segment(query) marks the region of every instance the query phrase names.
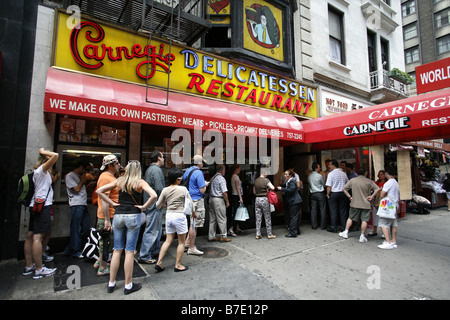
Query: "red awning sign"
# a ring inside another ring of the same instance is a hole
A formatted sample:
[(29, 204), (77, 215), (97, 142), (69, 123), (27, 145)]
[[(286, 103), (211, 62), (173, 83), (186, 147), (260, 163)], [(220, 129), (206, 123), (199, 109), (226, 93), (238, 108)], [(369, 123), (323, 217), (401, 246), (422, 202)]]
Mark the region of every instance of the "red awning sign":
[(165, 104), (166, 99), (166, 91), (149, 88), (148, 94), (155, 103), (146, 103), (146, 87), (88, 75), (49, 68), (48, 72), (43, 111), (73, 116), (89, 117), (159, 125), (183, 128), (207, 130), (211, 129), (223, 132), (271, 138), (277, 138), (285, 141), (302, 142), (304, 138), (302, 125), (294, 116), (202, 98), (179, 93), (170, 92), (168, 106), (156, 104), (157, 103)]
[(301, 122), (305, 133), (305, 142), (314, 144), (318, 149), (333, 149), (349, 147), (377, 145), (418, 140), (441, 138), (450, 136), (450, 89), (369, 107), (357, 110)]

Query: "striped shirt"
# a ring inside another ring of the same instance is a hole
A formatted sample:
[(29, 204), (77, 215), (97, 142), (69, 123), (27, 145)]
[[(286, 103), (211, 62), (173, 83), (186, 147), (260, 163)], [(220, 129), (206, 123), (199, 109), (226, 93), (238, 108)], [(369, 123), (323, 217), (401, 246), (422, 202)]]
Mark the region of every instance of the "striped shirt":
[(341, 168), (336, 168), (328, 174), (326, 185), (331, 187), (331, 192), (343, 192), (343, 189), (347, 182), (348, 182), (348, 178), (345, 172), (340, 169)]
[(223, 193), (228, 191), (227, 188), (227, 186), (225, 178), (220, 174), (212, 181), (211, 186), (210, 195), (213, 197), (223, 197)]

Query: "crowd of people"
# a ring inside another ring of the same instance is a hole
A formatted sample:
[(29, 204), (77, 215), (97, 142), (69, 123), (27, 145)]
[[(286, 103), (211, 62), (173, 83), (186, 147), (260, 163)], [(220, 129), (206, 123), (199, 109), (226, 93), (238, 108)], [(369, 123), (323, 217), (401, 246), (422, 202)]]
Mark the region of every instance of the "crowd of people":
[[(107, 293), (113, 292), (116, 286), (116, 278), (123, 251), (125, 251), (124, 267), (125, 279), (124, 295), (140, 290), (141, 284), (132, 282), (133, 266), (135, 255), (139, 263), (153, 264), (157, 273), (166, 270), (163, 264), (167, 252), (176, 238), (177, 244), (174, 271), (180, 273), (190, 268), (182, 264), (183, 253), (200, 256), (204, 253), (196, 245), (197, 229), (206, 227), (206, 207), (209, 206), (208, 242), (229, 242), (242, 231), (238, 220), (234, 219), (238, 209), (244, 205), (244, 193), (239, 164), (231, 166), (228, 180), (225, 165), (219, 163), (210, 181), (206, 181), (202, 169), (205, 164), (201, 155), (194, 155), (192, 166), (184, 172), (178, 168), (168, 169), (168, 184), (161, 168), (164, 164), (164, 154), (155, 150), (151, 155), (151, 165), (147, 168), (143, 177), (140, 161), (130, 160), (124, 169), (115, 155), (108, 155), (103, 158), (95, 193), (98, 197), (97, 222), (96, 227), (101, 236), (98, 246), (100, 255), (93, 265), (98, 276), (109, 275)], [(319, 163), (313, 163), (308, 179), (311, 213), (311, 228), (331, 231), (346, 239), (354, 223), (361, 223), (359, 242), (367, 242), (366, 236), (376, 235), (379, 226), (385, 239), (380, 249), (396, 249), (397, 219), (378, 218), (376, 213), (381, 199), (388, 197), (397, 206), (399, 201), (399, 186), (394, 177), (394, 169), (388, 168), (379, 172), (377, 181), (369, 180), (366, 169), (360, 168), (356, 174), (351, 165), (332, 160), (326, 160), (326, 170), (322, 171)], [(31, 214), (30, 228), (24, 245), (25, 259), (24, 275), (33, 274), (36, 279), (53, 275), (56, 270), (43, 266), (43, 247), (50, 232), (50, 215), (53, 197), (51, 168), (58, 159), (58, 154), (41, 148), (33, 179), (36, 187), (34, 196), (29, 205)], [(262, 238), (261, 225), (264, 217), (268, 240), (277, 238), (272, 231), (271, 213), (275, 210), (268, 198), (268, 190), (281, 192), (287, 234), (286, 238), (296, 238), (301, 234), (300, 229), (303, 183), (293, 168), (286, 170), (277, 186), (268, 177), (266, 169), (263, 165), (253, 177), (252, 189), (257, 241)], [(64, 254), (81, 259), (83, 238), (90, 227), (90, 216), (87, 204), (86, 173), (90, 164), (81, 160), (74, 170), (66, 175), (65, 180), (71, 213), (70, 240)], [(39, 213), (32, 211), (36, 200), (45, 198), (44, 208)], [(165, 241), (161, 244), (163, 213), (165, 211)], [(139, 252), (137, 251), (140, 234), (141, 238)], [(374, 228), (367, 234), (369, 224)], [(327, 218), (331, 224), (327, 230)]]

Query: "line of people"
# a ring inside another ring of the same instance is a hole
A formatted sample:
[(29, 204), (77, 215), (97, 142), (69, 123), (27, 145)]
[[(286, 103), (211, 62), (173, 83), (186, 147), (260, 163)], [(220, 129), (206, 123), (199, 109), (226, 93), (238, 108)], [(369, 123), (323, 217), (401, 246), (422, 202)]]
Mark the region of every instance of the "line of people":
[(367, 242), (366, 234), (369, 223), (373, 224), (373, 230), (370, 236), (377, 236), (377, 227), (382, 228), (382, 234), (385, 240), (378, 248), (383, 249), (392, 249), (397, 248), (396, 239), (398, 223), (396, 219), (381, 218), (377, 216), (378, 207), (381, 199), (389, 197), (398, 209), (399, 197), (399, 186), (394, 176), (394, 168), (389, 168), (378, 173), (378, 179), (375, 183), (367, 177), (368, 172), (364, 167), (360, 168), (357, 174), (351, 169), (348, 174), (336, 159), (326, 161), (327, 169), (323, 174), (319, 164), (313, 162), (312, 171), (308, 178), (311, 197), (311, 224), (313, 229), (318, 228), (318, 217), (320, 217), (320, 229), (326, 229), (327, 211), (330, 217), (330, 226), (327, 231), (335, 233), (339, 232), (338, 227), (342, 230), (338, 235), (346, 239), (354, 222), (361, 222), (361, 232), (359, 242)]
[[(154, 264), (157, 272), (164, 271), (163, 261), (168, 249), (177, 236), (178, 242), (174, 271), (178, 273), (189, 269), (180, 262), (187, 246), (187, 254), (198, 255), (204, 254), (195, 245), (198, 228), (205, 227), (205, 197), (209, 202), (209, 224), (208, 241), (231, 242), (230, 236), (235, 237), (240, 228), (234, 217), (238, 208), (243, 204), (243, 193), (239, 165), (234, 165), (232, 169), (230, 198), (225, 176), (226, 168), (223, 164), (216, 165), (216, 173), (209, 182), (205, 181), (202, 169), (204, 164), (202, 155), (193, 156), (193, 165), (184, 172), (174, 167), (168, 171), (168, 187), (162, 170), (164, 159), (162, 152), (156, 151), (151, 154), (151, 164), (142, 179), (140, 161), (130, 160), (120, 176), (121, 165), (115, 155), (104, 156), (96, 191), (98, 195), (97, 229), (112, 236), (113, 241), (104, 236), (99, 240), (99, 252), (109, 252), (103, 248), (113, 242), (112, 255), (110, 265), (103, 254), (94, 264), (98, 276), (110, 274), (107, 292), (114, 292), (121, 255), (125, 250), (125, 295), (139, 290), (141, 285), (132, 283), (133, 264), (141, 226), (145, 224), (138, 259), (139, 263)], [(380, 178), (385, 174), (388, 180), (384, 185), (376, 184), (366, 177), (366, 171), (362, 169), (350, 180), (335, 160), (329, 160), (329, 172), (322, 172), (319, 163), (312, 164), (313, 171), (308, 178), (311, 200), (311, 224), (313, 229), (317, 229), (320, 221), (321, 230), (326, 228), (327, 203), (332, 226), (327, 230), (336, 233), (338, 216), (343, 230), (339, 235), (347, 239), (352, 222), (362, 220), (360, 241), (364, 243), (367, 224), (371, 219), (370, 206), (379, 191), (382, 197), (389, 195), (398, 203), (398, 184), (393, 177), (391, 169), (379, 173)], [(52, 181), (49, 171), (59, 157), (57, 153), (40, 149), (40, 156), (35, 168), (34, 182), (36, 186), (35, 195), (30, 204), (32, 208), (36, 198), (43, 198), (46, 192), (46, 200), (42, 214), (31, 214), (30, 228), (24, 247), (26, 262), (24, 274), (35, 273), (34, 279), (52, 275), (57, 269), (49, 269), (42, 265), (42, 243), (45, 236), (50, 233), (50, 212), (53, 198)], [(282, 191), (289, 233), (285, 237), (294, 238), (300, 234), (299, 223), (302, 199), (299, 193), (301, 182), (297, 174), (291, 169), (284, 172), (282, 185), (275, 188), (262, 167), (259, 177), (255, 179), (253, 186), (256, 222), (256, 239), (261, 239), (261, 223), (264, 216), (268, 240), (277, 238), (272, 232), (271, 211), (266, 190), (276, 190)], [(66, 176), (66, 183), (72, 215), (70, 237), (65, 253), (78, 258), (81, 254), (82, 235), (89, 229), (89, 214), (85, 184), (88, 163), (80, 162), (76, 168)], [(378, 219), (386, 240), (379, 248), (384, 249), (396, 248), (397, 220)], [(161, 245), (163, 207), (166, 207), (166, 241)], [(231, 227), (227, 229), (227, 209), (232, 207)], [(191, 203), (191, 212), (186, 215), (186, 202)], [(348, 199), (350, 208), (347, 216)]]

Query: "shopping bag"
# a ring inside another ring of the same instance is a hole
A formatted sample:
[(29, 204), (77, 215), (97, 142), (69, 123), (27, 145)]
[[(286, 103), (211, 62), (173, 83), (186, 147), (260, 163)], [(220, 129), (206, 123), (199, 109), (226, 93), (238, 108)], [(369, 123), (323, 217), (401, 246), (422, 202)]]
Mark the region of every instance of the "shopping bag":
[(191, 200), (189, 196), (188, 195), (188, 189), (184, 187), (185, 200), (183, 212), (185, 213), (183, 214), (190, 216), (192, 213), (193, 209), (193, 205)]
[(247, 208), (243, 205), (241, 204), (238, 208), (235, 215), (235, 220), (240, 221), (245, 221), (249, 219), (249, 216)]
[(395, 203), (391, 198), (387, 196), (380, 200), (379, 207), (377, 213), (378, 216), (382, 218), (391, 219), (395, 219), (396, 217), (396, 213), (397, 211)]

